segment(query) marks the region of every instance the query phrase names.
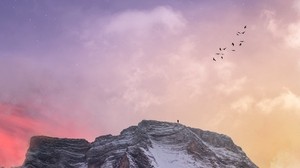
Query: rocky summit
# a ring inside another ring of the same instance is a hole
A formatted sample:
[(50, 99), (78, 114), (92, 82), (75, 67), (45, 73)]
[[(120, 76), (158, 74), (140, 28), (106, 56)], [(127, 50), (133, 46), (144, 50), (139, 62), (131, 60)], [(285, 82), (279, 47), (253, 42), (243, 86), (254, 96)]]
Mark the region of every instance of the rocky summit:
[(235, 145), (230, 137), (212, 132), (188, 127), (178, 123), (173, 123), (144, 120), (136, 126), (132, 126), (122, 131), (119, 136), (108, 135), (97, 137), (94, 142), (90, 143), (83, 139), (64, 139), (41, 136), (31, 137), (30, 146), (27, 152), (25, 161), (22, 168), (258, 168), (246, 155), (241, 148)]

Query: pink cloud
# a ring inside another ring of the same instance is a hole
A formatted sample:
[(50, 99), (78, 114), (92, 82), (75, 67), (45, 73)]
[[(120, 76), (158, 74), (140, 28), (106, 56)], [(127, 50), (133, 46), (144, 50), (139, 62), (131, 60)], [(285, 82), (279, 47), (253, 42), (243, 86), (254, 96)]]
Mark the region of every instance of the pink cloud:
[(0, 154), (0, 163), (4, 166), (10, 166), (12, 165), (16, 166), (21, 165), (24, 160), (26, 151), (28, 147), (29, 139), (31, 136), (35, 134), (45, 127), (45, 123), (36, 120), (36, 118), (32, 118), (26, 114), (26, 109), (19, 107), (7, 104), (0, 104), (0, 149), (1, 147)]

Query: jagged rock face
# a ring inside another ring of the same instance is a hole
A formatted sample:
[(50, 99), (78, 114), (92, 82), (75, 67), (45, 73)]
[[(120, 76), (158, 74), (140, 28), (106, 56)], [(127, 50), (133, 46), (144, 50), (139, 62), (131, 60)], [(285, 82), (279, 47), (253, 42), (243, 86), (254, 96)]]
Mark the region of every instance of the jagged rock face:
[(86, 159), (86, 154), (88, 150), (89, 150), (91, 146), (89, 142), (85, 140), (81, 139), (63, 139), (55, 138), (40, 136), (35, 137), (31, 138), (30, 145), (29, 149), (26, 155), (26, 159), (23, 167), (30, 168), (64, 168), (81, 167), (85, 165)]
[(240, 147), (236, 146), (231, 139), (227, 136), (207, 131), (187, 127), (177, 123), (172, 123), (153, 121), (142, 121), (136, 126), (130, 127), (122, 131), (120, 135), (116, 136), (109, 135), (97, 137), (94, 142), (90, 143), (84, 140), (64, 139), (45, 137), (32, 137), (31, 144), (28, 150), (26, 159), (22, 167), (25, 168), (54, 168), (67, 167), (90, 168), (170, 168), (229, 168), (257, 168), (257, 166), (250, 161)]

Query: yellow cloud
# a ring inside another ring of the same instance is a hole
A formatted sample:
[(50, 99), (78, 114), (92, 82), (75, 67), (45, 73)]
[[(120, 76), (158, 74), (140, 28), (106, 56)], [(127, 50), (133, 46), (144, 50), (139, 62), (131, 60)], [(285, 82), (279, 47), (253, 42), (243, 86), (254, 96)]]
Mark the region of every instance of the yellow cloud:
[(272, 161), (270, 167), (271, 168), (299, 168), (300, 166), (300, 162), (299, 157), (300, 159), (300, 154), (299, 152), (289, 151), (287, 152), (281, 152), (278, 154), (276, 156)]
[(257, 106), (260, 111), (266, 113), (270, 113), (274, 110), (280, 108), (291, 111), (291, 110), (297, 112), (300, 110), (300, 97), (289, 90), (284, 91), (286, 92), (280, 93), (282, 94), (274, 98), (268, 99), (269, 98), (264, 99), (257, 103)]
[(240, 113), (247, 112), (252, 106), (254, 102), (254, 98), (250, 96), (245, 96), (243, 97), (231, 104), (231, 108), (235, 111), (236, 111)]

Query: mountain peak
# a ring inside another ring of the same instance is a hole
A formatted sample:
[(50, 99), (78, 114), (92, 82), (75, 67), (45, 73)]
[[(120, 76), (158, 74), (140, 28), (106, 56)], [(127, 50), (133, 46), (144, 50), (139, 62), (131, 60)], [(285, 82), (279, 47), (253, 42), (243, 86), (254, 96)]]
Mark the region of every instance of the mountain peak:
[(73, 167), (87, 168), (102, 167), (131, 168), (138, 168), (142, 167), (149, 168), (166, 168), (170, 167), (174, 168), (178, 167), (195, 168), (203, 167), (204, 168), (214, 167), (227, 168), (256, 168), (257, 166), (251, 162), (242, 149), (234, 144), (230, 137), (220, 134), (195, 128), (191, 128), (178, 123), (174, 123), (149, 120), (143, 120), (136, 126), (132, 126), (123, 130), (118, 136), (108, 135), (97, 137), (94, 142), (90, 143), (83, 139), (64, 139), (39, 136), (31, 138), (31, 142), (22, 168), (44, 167), (48, 168)]

